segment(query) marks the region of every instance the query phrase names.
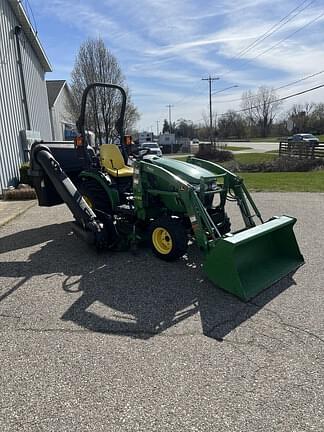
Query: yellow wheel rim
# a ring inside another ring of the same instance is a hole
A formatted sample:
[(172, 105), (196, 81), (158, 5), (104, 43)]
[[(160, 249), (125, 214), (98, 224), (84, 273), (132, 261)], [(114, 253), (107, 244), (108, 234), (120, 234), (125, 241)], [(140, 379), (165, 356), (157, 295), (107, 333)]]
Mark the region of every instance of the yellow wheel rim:
[(169, 233), (166, 229), (158, 227), (153, 231), (152, 236), (152, 241), (155, 249), (161, 254), (165, 255), (169, 254), (172, 250), (173, 245), (171, 237)]
[(83, 194), (83, 198), (89, 207), (92, 209), (94, 208), (93, 202), (92, 201), (88, 196), (84, 195)]

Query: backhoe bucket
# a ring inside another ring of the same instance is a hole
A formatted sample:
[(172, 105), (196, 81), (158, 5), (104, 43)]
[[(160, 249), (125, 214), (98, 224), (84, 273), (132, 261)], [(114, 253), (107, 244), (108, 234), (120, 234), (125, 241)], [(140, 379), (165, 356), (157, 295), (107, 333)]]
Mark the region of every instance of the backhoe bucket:
[(242, 300), (247, 301), (291, 272), (295, 270), (305, 262), (300, 252), (293, 230), (296, 219), (288, 216), (282, 216), (273, 219), (263, 224), (232, 235), (225, 236), (216, 240), (215, 245), (209, 252), (204, 263), (204, 269), (209, 279), (221, 288), (233, 294)]

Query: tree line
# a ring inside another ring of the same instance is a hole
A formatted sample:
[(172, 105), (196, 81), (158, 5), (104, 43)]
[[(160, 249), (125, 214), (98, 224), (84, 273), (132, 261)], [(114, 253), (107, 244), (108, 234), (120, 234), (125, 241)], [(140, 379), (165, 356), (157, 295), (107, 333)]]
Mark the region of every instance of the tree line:
[(225, 113), (219, 116), (215, 113), (213, 117), (213, 127), (210, 131), (209, 118), (205, 113), (202, 123), (194, 123), (190, 120), (180, 119), (170, 126), (167, 120), (164, 119), (163, 132), (169, 132), (170, 128), (176, 135), (191, 138), (197, 137), (202, 140), (227, 138), (240, 139), (244, 139), (254, 137), (264, 138), (269, 137), (285, 136), (297, 133), (303, 133), (324, 134), (324, 103), (314, 103), (294, 104), (289, 110), (283, 111), (280, 96), (276, 93), (274, 89), (262, 86), (256, 92), (248, 91), (242, 94), (240, 110), (229, 110)]

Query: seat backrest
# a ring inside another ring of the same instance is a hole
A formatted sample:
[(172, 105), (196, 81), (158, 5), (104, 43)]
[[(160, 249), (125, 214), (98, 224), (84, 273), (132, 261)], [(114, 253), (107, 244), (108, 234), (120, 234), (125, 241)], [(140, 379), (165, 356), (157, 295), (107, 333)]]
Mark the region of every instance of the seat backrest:
[(124, 159), (118, 146), (114, 144), (104, 144), (100, 146), (100, 158), (101, 164), (104, 168), (109, 169), (114, 169), (118, 170), (124, 167), (125, 165)]

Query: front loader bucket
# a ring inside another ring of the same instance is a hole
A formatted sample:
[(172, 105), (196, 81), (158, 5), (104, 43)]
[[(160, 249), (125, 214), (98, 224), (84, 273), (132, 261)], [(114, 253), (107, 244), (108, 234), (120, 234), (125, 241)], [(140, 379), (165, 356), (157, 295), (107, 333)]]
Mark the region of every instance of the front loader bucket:
[(273, 219), (263, 224), (232, 235), (225, 236), (216, 240), (215, 245), (208, 253), (204, 265), (204, 269), (209, 279), (221, 288), (233, 294), (243, 300), (247, 301), (303, 264), (304, 260), (300, 252), (293, 230), (296, 219), (288, 216), (283, 216)]

